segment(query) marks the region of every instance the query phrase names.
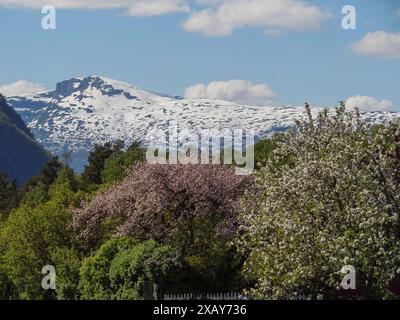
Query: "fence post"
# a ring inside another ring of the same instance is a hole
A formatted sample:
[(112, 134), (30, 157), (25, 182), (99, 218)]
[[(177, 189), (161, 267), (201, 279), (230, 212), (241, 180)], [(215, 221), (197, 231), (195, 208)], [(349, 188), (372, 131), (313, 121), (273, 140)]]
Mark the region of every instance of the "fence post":
[(144, 281), (143, 286), (143, 299), (146, 300), (154, 300), (154, 287), (152, 282), (148, 281)]
[(163, 300), (165, 299), (164, 295), (164, 291), (163, 291), (162, 287), (156, 284), (154, 287), (154, 299), (157, 300)]

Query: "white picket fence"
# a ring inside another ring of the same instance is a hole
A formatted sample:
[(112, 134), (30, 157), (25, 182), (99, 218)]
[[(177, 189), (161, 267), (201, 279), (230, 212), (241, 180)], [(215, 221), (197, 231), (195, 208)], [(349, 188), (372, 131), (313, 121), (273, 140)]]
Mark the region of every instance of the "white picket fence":
[(228, 293), (218, 293), (196, 294), (191, 293), (181, 294), (164, 294), (164, 300), (204, 300), (202, 299), (209, 300), (246, 300), (246, 298), (241, 294), (237, 292), (232, 292)]

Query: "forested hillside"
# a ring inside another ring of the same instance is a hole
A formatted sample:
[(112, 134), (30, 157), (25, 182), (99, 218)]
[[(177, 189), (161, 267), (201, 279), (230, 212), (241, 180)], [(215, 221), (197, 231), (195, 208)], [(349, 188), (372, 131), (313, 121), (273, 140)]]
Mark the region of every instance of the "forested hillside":
[(20, 117), (12, 108), (8, 106), (4, 97), (0, 95), (0, 172), (5, 174), (12, 179), (16, 179), (19, 184), (26, 182), (31, 177), (39, 173), (40, 170), (49, 159), (49, 154), (40, 146), (36, 142), (32, 134)]

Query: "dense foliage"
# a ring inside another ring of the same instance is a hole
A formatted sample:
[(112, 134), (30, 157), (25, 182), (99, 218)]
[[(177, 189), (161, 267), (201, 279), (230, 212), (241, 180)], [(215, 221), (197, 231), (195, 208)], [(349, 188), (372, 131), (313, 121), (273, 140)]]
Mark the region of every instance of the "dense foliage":
[(132, 167), (130, 174), (123, 182), (98, 195), (90, 202), (75, 210), (74, 219), (74, 226), (80, 232), (80, 236), (88, 241), (97, 238), (100, 234), (102, 224), (111, 220), (118, 221), (115, 234), (122, 236), (129, 235), (134, 235), (140, 239), (153, 239), (164, 242), (181, 234), (187, 234), (187, 245), (194, 245), (197, 237), (194, 227), (198, 220), (212, 214), (218, 225), (219, 234), (229, 236), (237, 226), (237, 215), (239, 207), (239, 197), (249, 179), (242, 176), (236, 176), (233, 168), (213, 165), (161, 165), (139, 164)]
[[(310, 298), (394, 298), (393, 289), (399, 288), (400, 268), (400, 120), (385, 125), (369, 126), (361, 121), (357, 111), (348, 113), (343, 105), (334, 112), (326, 110), (314, 120), (308, 107), (308, 122), (298, 122), (291, 132), (275, 134), (272, 138), (259, 141), (255, 146), (256, 172), (251, 176), (236, 176), (233, 166), (215, 165), (151, 165), (145, 163), (145, 149), (137, 141), (124, 150), (122, 141), (94, 146), (83, 174), (77, 175), (68, 165), (72, 155), (67, 152), (62, 161), (53, 157), (23, 185), (19, 186), (8, 176), (0, 173), (0, 299), (141, 299), (143, 281), (150, 281), (157, 285), (158, 293), (246, 291), (247, 296), (260, 299), (292, 299), (301, 293)], [(357, 290), (339, 290), (343, 275), (340, 271), (344, 265), (353, 265), (356, 271)], [(56, 286), (54, 290), (44, 290), (41, 285), (44, 276), (41, 272), (45, 265), (55, 266)], [(9, 118), (0, 112), (0, 124)]]
[(131, 166), (138, 162), (144, 162), (145, 160), (146, 151), (139, 142), (135, 142), (124, 152), (119, 152), (112, 155), (105, 161), (103, 169), (101, 175), (102, 182), (105, 184), (110, 184), (121, 181), (125, 176), (127, 172)]
[[(303, 294), (311, 298), (338, 298), (344, 295), (339, 289), (343, 276), (340, 272), (343, 266), (350, 265), (355, 266), (357, 281), (357, 296), (364, 298), (390, 298), (389, 284), (400, 270), (400, 191), (400, 122), (368, 129), (361, 120), (357, 112), (347, 113), (343, 104), (332, 117), (326, 109), (314, 120), (309, 112), (308, 122), (300, 123), (282, 139), (266, 167), (256, 174), (256, 190), (246, 196), (242, 218), (242, 234), (238, 244), (250, 254), (244, 270), (258, 279), (258, 285), (250, 293), (257, 298), (293, 298), (298, 294)], [(276, 166), (281, 159), (286, 159), (286, 165)]]
[(12, 297), (24, 299), (34, 299), (49, 298), (49, 293), (41, 290), (41, 280), (43, 276), (41, 272), (43, 266), (53, 264), (52, 253), (60, 248), (72, 248), (74, 244), (71, 222), (72, 216), (70, 206), (77, 206), (81, 200), (82, 194), (73, 192), (69, 189), (68, 182), (58, 180), (49, 191), (50, 200), (41, 203), (34, 207), (24, 203), (17, 209), (10, 214), (0, 231), (0, 272), (5, 274), (4, 278), (12, 285), (13, 290)]
[(114, 144), (108, 142), (102, 145), (101, 144), (95, 145), (94, 150), (89, 154), (88, 163), (85, 168), (82, 174), (82, 184), (85, 189), (89, 189), (92, 185), (98, 185), (102, 183), (102, 172), (104, 168), (106, 160), (110, 158), (113, 155), (121, 153), (123, 146), (123, 142), (119, 141)]
[(133, 240), (129, 238), (121, 238), (111, 240), (102, 245), (95, 255), (88, 258), (84, 261), (81, 271), (81, 277), (80, 286), (82, 294), (82, 299), (107, 299), (131, 300), (143, 298), (143, 281), (151, 281), (166, 289), (171, 289), (171, 285), (175, 286), (179, 284), (179, 277), (182, 273), (184, 264), (177, 252), (173, 248), (166, 246), (162, 246), (153, 241), (149, 241), (138, 244)]
[(4, 220), (5, 218), (11, 210), (12, 209), (16, 206), (18, 201), (17, 190), (17, 185), (15, 180), (13, 181), (9, 181), (6, 175), (0, 173), (0, 220)]
[(113, 236), (132, 236), (139, 241), (154, 240), (160, 243), (173, 245), (202, 279), (199, 283), (189, 286), (200, 288), (207, 282), (213, 288), (221, 288), (235, 282), (240, 266), (240, 258), (236, 254), (236, 249), (228, 244), (237, 230), (240, 198), (250, 181), (250, 177), (236, 176), (233, 168), (213, 165), (161, 165), (137, 164), (132, 167), (130, 173), (122, 182), (99, 194), (79, 208), (74, 211), (74, 226), (81, 239), (91, 248)]

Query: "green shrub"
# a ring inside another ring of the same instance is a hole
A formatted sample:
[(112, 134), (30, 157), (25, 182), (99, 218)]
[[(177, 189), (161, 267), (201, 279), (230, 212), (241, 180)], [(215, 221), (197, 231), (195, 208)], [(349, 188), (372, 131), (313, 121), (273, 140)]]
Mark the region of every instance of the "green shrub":
[(79, 288), (79, 275), (81, 264), (79, 254), (76, 250), (69, 248), (56, 248), (51, 254), (51, 258), (54, 264), (56, 271), (56, 295), (57, 299), (62, 300), (75, 300), (79, 299), (80, 295)]
[(80, 274), (80, 287), (82, 294), (82, 299), (93, 299), (136, 300), (142, 298), (142, 293), (143, 281), (150, 281), (166, 289), (179, 283), (176, 279), (178, 278), (183, 267), (183, 263), (175, 251), (170, 246), (162, 246), (153, 241), (148, 241), (137, 244), (130, 238), (122, 238), (118, 239), (113, 239), (103, 244), (95, 254), (84, 261)]

